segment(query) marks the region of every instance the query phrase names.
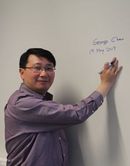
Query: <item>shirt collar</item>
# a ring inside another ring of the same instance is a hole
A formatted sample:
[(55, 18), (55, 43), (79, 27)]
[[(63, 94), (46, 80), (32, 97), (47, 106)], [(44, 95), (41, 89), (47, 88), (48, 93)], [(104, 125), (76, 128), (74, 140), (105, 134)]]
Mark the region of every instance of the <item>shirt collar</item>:
[(25, 91), (32, 95), (33, 95), (38, 98), (45, 100), (52, 100), (53, 99), (53, 95), (48, 92), (44, 93), (45, 94), (40, 94), (34, 91), (29, 88), (23, 83), (22, 83), (20, 87), (20, 91)]

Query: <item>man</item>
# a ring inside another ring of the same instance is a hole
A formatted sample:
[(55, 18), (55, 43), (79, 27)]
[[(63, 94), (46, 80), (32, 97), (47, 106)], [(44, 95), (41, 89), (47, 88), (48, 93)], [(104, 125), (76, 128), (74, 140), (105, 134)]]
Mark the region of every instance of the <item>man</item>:
[(5, 132), (7, 156), (7, 166), (68, 166), (68, 146), (64, 128), (77, 124), (84, 122), (87, 118), (95, 112), (102, 103), (104, 98), (107, 94), (114, 83), (118, 74), (122, 67), (118, 67), (118, 61), (115, 57), (110, 67), (109, 63), (105, 64), (102, 72), (100, 73), (101, 81), (100, 85), (97, 88), (90, 96), (80, 101), (79, 103), (72, 105), (71, 104), (65, 105), (52, 101), (52, 95), (48, 91), (54, 81), (56, 61), (52, 53), (46, 50), (39, 48), (31, 48), (21, 55), (19, 66), (19, 70), (21, 78), (23, 81), (19, 89), (12, 94), (5, 108)]

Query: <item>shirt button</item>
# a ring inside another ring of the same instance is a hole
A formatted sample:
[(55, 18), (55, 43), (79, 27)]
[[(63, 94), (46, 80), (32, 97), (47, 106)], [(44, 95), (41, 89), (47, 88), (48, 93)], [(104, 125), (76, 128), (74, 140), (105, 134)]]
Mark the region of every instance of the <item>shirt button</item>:
[(61, 137), (59, 137), (59, 140), (61, 140)]

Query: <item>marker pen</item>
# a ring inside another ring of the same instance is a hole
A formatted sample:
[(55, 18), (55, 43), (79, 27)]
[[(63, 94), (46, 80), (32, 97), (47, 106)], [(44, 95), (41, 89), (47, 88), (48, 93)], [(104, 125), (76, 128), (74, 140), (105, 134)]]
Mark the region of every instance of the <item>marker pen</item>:
[[(109, 68), (112, 68), (114, 66), (115, 60), (115, 59), (109, 63)], [(103, 70), (98, 73), (101, 74), (102, 74)]]

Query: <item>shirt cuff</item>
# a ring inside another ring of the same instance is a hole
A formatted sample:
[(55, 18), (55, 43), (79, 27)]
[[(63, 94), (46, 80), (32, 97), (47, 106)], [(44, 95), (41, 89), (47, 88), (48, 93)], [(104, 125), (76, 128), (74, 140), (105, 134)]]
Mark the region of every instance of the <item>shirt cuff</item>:
[(101, 104), (102, 106), (102, 104), (104, 100), (103, 96), (102, 95), (102, 94), (97, 91), (94, 91), (90, 96), (94, 101), (95, 99), (95, 101), (97, 105), (98, 108)]

